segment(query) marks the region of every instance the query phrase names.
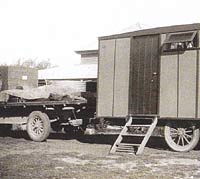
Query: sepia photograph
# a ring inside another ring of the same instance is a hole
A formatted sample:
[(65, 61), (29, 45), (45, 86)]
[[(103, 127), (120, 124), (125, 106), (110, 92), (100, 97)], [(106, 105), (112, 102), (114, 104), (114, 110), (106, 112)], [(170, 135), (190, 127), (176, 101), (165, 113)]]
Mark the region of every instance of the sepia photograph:
[(173, 0), (164, 1), (160, 0), (149, 1), (145, 0), (69, 0), (0, 0), (0, 179), (200, 179), (200, 50), (200, 24), (199, 1)]

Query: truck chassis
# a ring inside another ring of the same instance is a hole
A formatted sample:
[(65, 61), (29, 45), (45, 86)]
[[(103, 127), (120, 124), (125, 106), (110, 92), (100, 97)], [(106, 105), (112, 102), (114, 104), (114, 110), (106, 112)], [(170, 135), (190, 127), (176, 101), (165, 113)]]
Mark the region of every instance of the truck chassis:
[(34, 141), (40, 142), (46, 140), (50, 133), (51, 129), (58, 131), (64, 128), (66, 131), (70, 125), (70, 129), (76, 129), (83, 125), (83, 120), (77, 118), (85, 115), (84, 111), (85, 111), (87, 107), (86, 103), (80, 103), (76, 101), (72, 101), (70, 104), (66, 101), (33, 101), (29, 102), (0, 102), (0, 124), (2, 128), (0, 130), (5, 126), (11, 124), (18, 124), (26, 126), (26, 130), (30, 138)]

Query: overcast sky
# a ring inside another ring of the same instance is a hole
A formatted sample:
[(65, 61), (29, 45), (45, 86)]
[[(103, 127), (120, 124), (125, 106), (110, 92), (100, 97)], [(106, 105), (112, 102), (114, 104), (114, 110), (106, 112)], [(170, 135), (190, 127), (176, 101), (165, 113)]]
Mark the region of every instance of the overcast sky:
[(98, 36), (116, 33), (139, 22), (140, 23), (153, 27), (178, 24), (199, 23), (200, 21), (200, 0), (114, 0), (0, 0), (0, 63), (6, 63), (11, 64), (18, 60), (19, 58), (26, 59), (30, 58), (40, 60), (50, 58), (53, 63), (61, 66), (76, 62), (77, 63), (80, 56), (74, 53), (75, 50), (79, 50), (87, 45), (96, 41)]

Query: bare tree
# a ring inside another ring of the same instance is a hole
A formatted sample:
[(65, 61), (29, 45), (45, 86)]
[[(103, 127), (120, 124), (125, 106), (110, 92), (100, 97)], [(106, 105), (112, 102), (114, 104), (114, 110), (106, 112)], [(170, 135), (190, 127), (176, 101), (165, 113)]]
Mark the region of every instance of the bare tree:
[(48, 60), (43, 60), (39, 62), (36, 66), (38, 69), (45, 69), (53, 67), (52, 63), (51, 65), (50, 59), (46, 59)]
[(24, 61), (23, 61), (21, 65), (21, 66), (25, 67), (36, 68), (37, 65), (35, 60), (31, 59), (29, 59)]
[(32, 59), (31, 58), (27, 59), (18, 59), (15, 65), (14, 63), (14, 66), (20, 66), (32, 68), (37, 68), (38, 70), (45, 69), (53, 67), (55, 67), (55, 65), (52, 65), (51, 61), (49, 60), (51, 59), (43, 60), (42, 60), (38, 62), (36, 62), (36, 59)]

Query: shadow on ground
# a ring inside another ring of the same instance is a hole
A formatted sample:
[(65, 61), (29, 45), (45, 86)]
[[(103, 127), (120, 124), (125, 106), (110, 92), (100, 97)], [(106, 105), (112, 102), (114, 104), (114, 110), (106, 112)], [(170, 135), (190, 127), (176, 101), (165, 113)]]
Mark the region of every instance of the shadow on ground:
[[(107, 144), (108, 144), (112, 145), (115, 141), (117, 139), (118, 135), (94, 135), (92, 136), (87, 136), (79, 138), (78, 139), (80, 142), (89, 143)], [(162, 149), (168, 149), (168, 147), (163, 137), (151, 137), (147, 144), (147, 146), (151, 148)], [(134, 140), (134, 143), (139, 143), (140, 141), (140, 139), (138, 138), (135, 138), (131, 140)], [(128, 142), (131, 142), (129, 139)]]
[[(72, 133), (65, 134), (67, 133), (51, 133), (49, 137), (49, 139), (53, 139), (70, 140), (75, 139), (83, 143), (103, 144), (107, 144), (112, 145), (115, 141), (116, 140), (118, 135), (107, 135), (103, 134), (93, 135), (81, 135)], [(165, 142), (163, 137), (151, 137), (147, 145), (148, 147), (160, 149), (167, 149), (168, 147)], [(0, 137), (6, 137), (19, 138), (23, 138), (27, 140), (31, 140), (30, 139), (26, 131), (10, 131), (0, 135)], [(136, 138), (134, 140), (137, 144), (137, 138)]]
[[(117, 139), (118, 135), (107, 135), (103, 134), (93, 135), (83, 135), (72, 133), (51, 133), (49, 137), (49, 139), (71, 140), (73, 140), (75, 139), (82, 143), (99, 144), (107, 144), (112, 145), (115, 141)], [(164, 139), (164, 137), (162, 137), (152, 136), (148, 142), (147, 145), (147, 147), (162, 150), (169, 150), (169, 148)], [(0, 137), (6, 137), (19, 138), (23, 138), (27, 140), (31, 140), (30, 139), (26, 131), (10, 131), (3, 134), (0, 134)], [(140, 138), (134, 138), (134, 143), (139, 143)], [(200, 150), (200, 141), (195, 149), (196, 150)], [(130, 142), (132, 141), (127, 141)]]

